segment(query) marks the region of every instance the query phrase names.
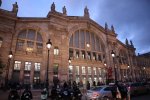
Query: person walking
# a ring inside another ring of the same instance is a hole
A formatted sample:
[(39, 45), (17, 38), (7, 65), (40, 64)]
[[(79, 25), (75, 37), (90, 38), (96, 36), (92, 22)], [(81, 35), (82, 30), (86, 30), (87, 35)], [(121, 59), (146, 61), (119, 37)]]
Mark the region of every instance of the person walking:
[(87, 82), (87, 86), (86, 87), (88, 91), (90, 88), (90, 84), (88, 80)]
[(9, 100), (20, 100), (20, 97), (16, 89), (14, 88), (12, 88), (9, 94), (8, 99)]
[(45, 87), (41, 93), (41, 100), (47, 100), (48, 96), (48, 94), (46, 89)]
[(34, 97), (32, 97), (32, 93), (29, 87), (26, 87), (23, 93), (22, 92), (21, 100), (30, 100)]

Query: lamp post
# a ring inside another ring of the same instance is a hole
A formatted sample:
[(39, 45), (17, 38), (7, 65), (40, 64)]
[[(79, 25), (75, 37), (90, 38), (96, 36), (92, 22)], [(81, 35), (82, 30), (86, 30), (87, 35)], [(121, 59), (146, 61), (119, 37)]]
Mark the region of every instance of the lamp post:
[(143, 67), (143, 78), (145, 81), (145, 67)]
[(117, 78), (116, 74), (115, 61), (114, 62), (115, 58), (115, 53), (112, 49), (111, 55), (113, 59), (114, 67), (115, 80), (115, 85), (117, 82)]
[(70, 66), (71, 62), (71, 58), (69, 56), (68, 61), (69, 64), (68, 69), (69, 69), (68, 72), (68, 82), (70, 79), (70, 69), (71, 71)]
[(108, 64), (104, 63), (105, 68), (106, 72), (105, 70), (106, 82), (105, 81), (106, 85), (108, 81), (107, 78), (108, 74), (107, 70), (108, 72), (107, 65)]
[(129, 79), (130, 71), (129, 67), (130, 69), (130, 67), (131, 66), (127, 65), (129, 73), (128, 75), (128, 79)]
[(6, 72), (5, 82), (5, 86), (8, 86), (8, 79), (9, 73), (10, 61), (13, 56), (12, 51), (9, 51), (8, 60), (8, 62)]
[(68, 60), (70, 66), (71, 63), (71, 59), (70, 56)]
[(48, 92), (48, 97), (49, 95), (49, 80), (48, 76), (49, 66), (49, 53), (51, 46), (52, 48), (52, 44), (49, 38), (48, 41), (46, 44), (48, 51), (48, 56), (47, 63), (46, 76), (46, 88)]

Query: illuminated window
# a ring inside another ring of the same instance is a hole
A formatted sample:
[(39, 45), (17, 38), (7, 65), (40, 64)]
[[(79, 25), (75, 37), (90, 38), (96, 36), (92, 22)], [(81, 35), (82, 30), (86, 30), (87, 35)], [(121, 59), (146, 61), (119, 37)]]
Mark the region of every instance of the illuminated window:
[(31, 62), (25, 62), (25, 69), (23, 70), (30, 71), (31, 69)]
[(14, 68), (14, 70), (20, 70), (21, 66), (21, 61), (15, 61)]
[(26, 29), (26, 30), (21, 31), (18, 35), (16, 47), (16, 50), (22, 51), (25, 50), (28, 52), (31, 52), (35, 50), (33, 49), (37, 49), (34, 51), (37, 51), (37, 53), (42, 53), (43, 43), (41, 34), (39, 33), (35, 30), (30, 29)]
[(85, 51), (82, 51), (82, 58), (85, 59)]
[(72, 74), (73, 72), (73, 66), (69, 66), (69, 74)]
[(34, 70), (36, 71), (40, 71), (41, 63), (35, 63), (35, 69)]
[(53, 67), (53, 73), (54, 75), (58, 75), (58, 70), (59, 64), (55, 63)]
[(91, 67), (88, 67), (88, 75), (91, 75)]
[(96, 74), (96, 67), (93, 67), (93, 70), (95, 76)]
[(99, 68), (98, 67), (99, 75), (102, 75), (102, 70), (103, 69)]
[(24, 42), (24, 40), (18, 40), (17, 45), (17, 50), (23, 50)]
[(59, 55), (59, 51), (58, 47), (55, 47), (54, 50), (54, 55)]
[(79, 51), (76, 51), (76, 58), (79, 58)]
[(85, 67), (83, 65), (82, 67), (82, 74), (85, 75), (86, 73)]
[(76, 66), (75, 71), (76, 75), (79, 75), (79, 66)]

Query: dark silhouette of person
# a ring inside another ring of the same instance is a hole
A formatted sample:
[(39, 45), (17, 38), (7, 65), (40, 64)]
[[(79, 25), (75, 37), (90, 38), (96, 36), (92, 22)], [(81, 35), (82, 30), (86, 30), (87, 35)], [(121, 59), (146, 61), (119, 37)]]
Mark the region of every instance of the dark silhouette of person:
[(93, 86), (96, 86), (96, 82), (94, 80), (93, 82)]
[(45, 87), (41, 93), (41, 100), (47, 100), (48, 96), (48, 92), (47, 91)]
[(87, 87), (86, 85), (88, 91), (90, 88), (90, 84), (88, 80), (87, 83)]
[(12, 89), (11, 90), (9, 94), (8, 99), (9, 100), (19, 100), (20, 98), (20, 97), (16, 89), (14, 88)]
[(26, 87), (23, 93), (22, 92), (21, 100), (30, 100), (34, 97), (32, 97), (32, 93), (29, 87), (27, 85)]

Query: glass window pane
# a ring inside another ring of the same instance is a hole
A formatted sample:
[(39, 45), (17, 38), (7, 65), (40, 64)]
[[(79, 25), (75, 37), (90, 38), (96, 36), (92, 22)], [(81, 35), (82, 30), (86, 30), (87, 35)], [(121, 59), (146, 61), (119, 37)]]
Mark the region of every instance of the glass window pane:
[(73, 34), (70, 39), (69, 47), (70, 45), (72, 48), (73, 44)]
[(30, 71), (31, 69), (31, 62), (25, 62), (25, 69), (26, 71)]
[(95, 50), (95, 42), (94, 33), (92, 33), (91, 36), (92, 45), (90, 46), (92, 46), (92, 50)]
[(24, 40), (18, 40), (17, 43), (17, 50), (23, 50), (24, 42)]
[(79, 32), (78, 30), (75, 34), (75, 35), (74, 39), (75, 47), (79, 48)]
[(82, 74), (85, 75), (86, 73), (85, 67), (83, 65), (82, 67)]
[(54, 55), (59, 55), (59, 51), (58, 47), (55, 47), (54, 50)]
[(27, 46), (33, 48), (34, 42), (28, 41), (27, 42)]
[(85, 47), (85, 37), (83, 29), (80, 34), (81, 47), (83, 50)]
[(26, 36), (27, 30), (25, 30), (21, 31), (18, 35), (18, 38), (25, 39), (26, 39)]
[(27, 39), (34, 40), (35, 38), (35, 30), (28, 30)]
[(43, 48), (43, 44), (41, 43), (36, 43), (37, 48), (37, 52), (40, 53), (42, 53)]
[(40, 33), (37, 33), (37, 39), (36, 39), (38, 42), (42, 42), (42, 37)]
[(93, 70), (95, 76), (96, 74), (96, 67), (93, 67)]
[(58, 69), (59, 65), (58, 64), (54, 64), (53, 69), (54, 76), (55, 75), (59, 74), (58, 73)]
[(35, 63), (35, 69), (34, 70), (36, 71), (40, 71), (41, 63)]
[(99, 75), (102, 75), (102, 71), (100, 67), (99, 69), (98, 67)]
[(78, 74), (79, 76), (79, 66), (76, 66), (75, 72), (77, 76)]
[(91, 67), (88, 67), (88, 75), (91, 75)]
[(86, 43), (90, 44), (90, 34), (87, 30), (86, 33)]
[(20, 70), (21, 66), (21, 61), (15, 61), (14, 68), (14, 70)]
[(69, 74), (73, 74), (73, 66), (69, 65)]

